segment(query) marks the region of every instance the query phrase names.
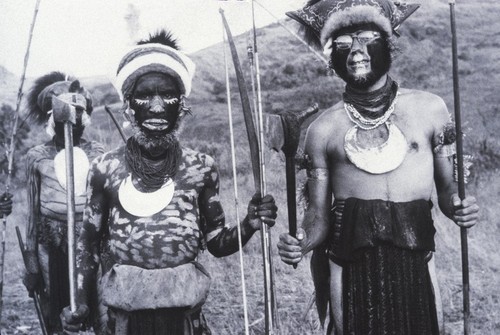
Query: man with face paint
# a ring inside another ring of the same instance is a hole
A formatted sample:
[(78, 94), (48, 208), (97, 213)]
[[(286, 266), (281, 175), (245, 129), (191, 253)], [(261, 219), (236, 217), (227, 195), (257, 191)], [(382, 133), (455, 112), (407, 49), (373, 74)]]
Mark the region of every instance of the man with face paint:
[[(441, 309), (433, 259), (435, 230), (431, 214), (431, 195), (437, 190), (439, 208), (460, 227), (471, 227), (476, 223), (479, 209), (475, 198), (469, 195), (462, 202), (457, 195), (453, 175), (454, 133), (449, 114), (443, 100), (434, 94), (400, 87), (389, 75), (395, 30), (419, 6), (384, 0), (311, 0), (303, 9), (287, 14), (303, 25), (307, 37), (312, 45), (321, 46), (330, 57), (330, 66), (346, 84), (342, 100), (321, 114), (308, 128), (305, 149), (309, 161), (307, 186), (309, 201), (302, 227), (296, 238), (282, 233), (278, 246), (282, 260), (289, 264), (297, 264), (307, 252), (314, 250), (312, 261), (315, 284), (322, 279), (328, 283), (330, 314), (329, 334), (439, 334), (441, 323)], [(318, 298), (326, 288), (316, 285)]]
[(103, 146), (95, 141), (87, 141), (82, 138), (85, 127), (89, 125), (92, 111), (92, 98), (89, 92), (80, 85), (79, 81), (60, 72), (52, 72), (37, 79), (27, 97), (30, 118), (37, 124), (46, 124), (46, 132), (51, 137), (50, 141), (32, 148), (27, 152), (26, 165), (28, 204), (28, 217), (26, 231), (26, 244), (27, 266), (23, 281), (31, 296), (35, 290), (39, 293), (46, 325), (50, 334), (62, 331), (59, 315), (62, 310), (69, 302), (68, 258), (67, 247), (67, 217), (65, 159), (64, 146), (64, 123), (55, 122), (52, 113), (52, 98), (56, 97), (74, 106), (76, 110), (76, 123), (73, 127), (74, 160), (75, 172), (75, 215), (76, 231), (81, 228), (85, 199), (85, 188), (89, 162), (104, 152)]
[[(103, 299), (109, 310), (109, 332), (116, 334), (151, 334), (192, 335), (211, 334), (201, 310), (209, 291), (210, 277), (202, 265), (197, 262), (198, 255), (204, 248), (217, 257), (229, 255), (238, 250), (238, 231), (235, 226), (229, 227), (226, 223), (219, 197), (219, 175), (213, 159), (209, 156), (181, 146), (177, 137), (180, 125), (189, 110), (185, 105), (185, 99), (189, 95), (195, 66), (189, 58), (178, 50), (177, 43), (168, 32), (161, 31), (131, 49), (122, 59), (117, 70), (116, 86), (124, 101), (124, 111), (137, 131), (124, 146), (104, 154), (93, 162), (88, 179), (88, 196), (83, 228), (77, 247), (77, 310), (72, 312), (67, 307), (61, 316), (67, 330), (79, 330), (88, 312), (88, 290), (96, 275), (99, 241), (108, 240), (110, 247), (110, 262), (104, 270), (102, 279)], [(247, 242), (263, 222), (270, 226), (274, 225), (277, 209), (273, 198), (268, 195), (261, 199), (255, 197), (248, 204), (248, 214), (241, 224), (243, 244)]]

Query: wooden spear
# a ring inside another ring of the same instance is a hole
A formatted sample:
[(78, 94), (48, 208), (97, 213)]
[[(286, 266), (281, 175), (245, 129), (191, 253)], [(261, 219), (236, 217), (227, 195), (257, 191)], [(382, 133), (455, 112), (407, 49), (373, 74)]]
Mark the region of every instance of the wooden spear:
[[(464, 158), (463, 151), (463, 136), (461, 122), (460, 93), (458, 70), (458, 63), (457, 40), (455, 13), (455, 0), (449, 0), (450, 10), (450, 15), (452, 39), (453, 78), (454, 102), (456, 137), (456, 160), (457, 168), (458, 190), (459, 196), (462, 201), (465, 197)], [(464, 334), (469, 335), (470, 331), (470, 311), (469, 288), (469, 276), (468, 249), (467, 228), (461, 226), (460, 230), (461, 234), (462, 275), (463, 289), (463, 306), (464, 328)]]
[[(16, 107), (10, 140), (10, 145), (7, 152), (8, 156), (8, 172), (6, 184), (6, 192), (8, 193), (10, 190), (12, 175), (14, 155), (16, 138), (19, 119), (19, 111), (23, 94), (23, 89), (28, 62), (31, 43), (35, 24), (41, 0), (37, 0), (29, 32), (29, 36), (26, 53), (25, 54), (23, 70), (17, 97)], [(2, 219), (1, 235), (0, 262), (0, 321), (2, 316), (3, 304), (3, 281), (5, 254), (5, 248), (6, 232), (7, 220), (5, 216)]]

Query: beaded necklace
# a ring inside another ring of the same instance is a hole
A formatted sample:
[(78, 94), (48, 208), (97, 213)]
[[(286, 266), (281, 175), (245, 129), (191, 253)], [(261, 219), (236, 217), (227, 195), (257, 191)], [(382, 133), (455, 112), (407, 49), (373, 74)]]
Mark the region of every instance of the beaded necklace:
[(166, 183), (169, 179), (173, 177), (177, 171), (182, 155), (182, 150), (177, 141), (167, 152), (166, 157), (159, 161), (151, 160), (143, 156), (140, 146), (132, 136), (127, 142), (126, 149), (126, 160), (134, 176), (138, 178), (143, 186), (148, 190), (153, 190), (157, 189)]
[(374, 119), (370, 119), (363, 116), (352, 104), (344, 102), (344, 108), (350, 120), (354, 123), (360, 128), (364, 130), (371, 130), (376, 128), (385, 123), (393, 113), (395, 109), (395, 106), (399, 92), (397, 92), (395, 97), (388, 109), (384, 113), (383, 115), (379, 117)]

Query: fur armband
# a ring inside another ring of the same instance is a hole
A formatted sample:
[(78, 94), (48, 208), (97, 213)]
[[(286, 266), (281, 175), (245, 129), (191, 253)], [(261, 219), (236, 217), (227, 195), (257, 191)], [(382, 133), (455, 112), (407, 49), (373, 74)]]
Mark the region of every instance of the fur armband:
[[(471, 155), (463, 155), (463, 166), (464, 172), (463, 170), (464, 178), (464, 183), (467, 184), (469, 179), (469, 177), (471, 174), (471, 169), (473, 164), (472, 159), (473, 161), (473, 156)], [(456, 154), (454, 155), (453, 156), (453, 178), (455, 182), (458, 182), (458, 162)]]
[(309, 169), (307, 170), (307, 174), (308, 180), (327, 180), (329, 176), (329, 172), (328, 169), (324, 168), (312, 168), (314, 169)]
[(443, 131), (438, 135), (437, 143), (433, 150), (434, 154), (439, 157), (449, 157), (453, 156), (456, 152), (455, 142), (456, 140), (456, 134), (455, 129), (453, 123), (448, 123), (443, 127)]
[(454, 144), (451, 144), (447, 145), (440, 145), (436, 146), (433, 150), (434, 154), (439, 157), (450, 157), (456, 154), (456, 147)]

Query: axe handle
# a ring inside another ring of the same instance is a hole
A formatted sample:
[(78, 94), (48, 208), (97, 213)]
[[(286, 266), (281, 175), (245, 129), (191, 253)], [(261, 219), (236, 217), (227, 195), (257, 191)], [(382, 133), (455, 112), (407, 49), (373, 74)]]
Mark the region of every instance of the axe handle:
[[(296, 184), (295, 161), (295, 157), (290, 157), (286, 156), (286, 167), (287, 201), (288, 212), (289, 230), (289, 234), (296, 239), (297, 229), (296, 194)], [(297, 264), (294, 264), (293, 267), (297, 269)]]
[(69, 121), (64, 123), (65, 141), (66, 174), (66, 190), (67, 210), (68, 254), (69, 281), (70, 297), (70, 303), (71, 311), (76, 311), (75, 259), (75, 202), (74, 171), (73, 148), (73, 132), (72, 125)]

